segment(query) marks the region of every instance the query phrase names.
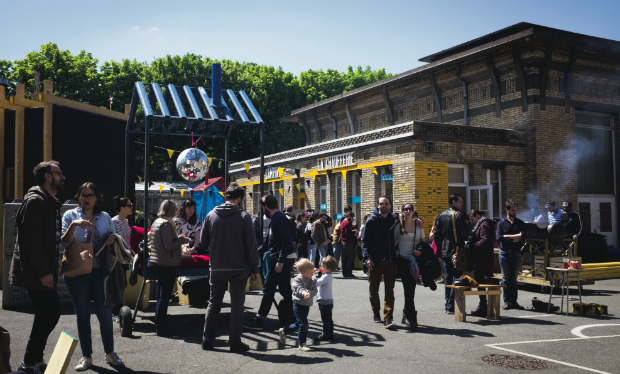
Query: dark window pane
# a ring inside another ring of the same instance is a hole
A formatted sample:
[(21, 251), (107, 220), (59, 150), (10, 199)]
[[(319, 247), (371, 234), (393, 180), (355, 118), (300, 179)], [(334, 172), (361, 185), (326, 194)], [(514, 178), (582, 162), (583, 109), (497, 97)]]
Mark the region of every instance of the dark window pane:
[(612, 132), (608, 130), (590, 128), (576, 127), (577, 141), (577, 151), (578, 193), (583, 194), (614, 194), (613, 167)]

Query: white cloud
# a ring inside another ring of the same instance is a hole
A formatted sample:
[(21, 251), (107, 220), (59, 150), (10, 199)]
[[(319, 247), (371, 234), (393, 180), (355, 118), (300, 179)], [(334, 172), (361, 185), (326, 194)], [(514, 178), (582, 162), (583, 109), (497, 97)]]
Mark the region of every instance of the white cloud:
[(151, 33), (154, 32), (161, 30), (160, 29), (156, 27), (152, 27), (148, 29), (147, 28), (147, 32)]

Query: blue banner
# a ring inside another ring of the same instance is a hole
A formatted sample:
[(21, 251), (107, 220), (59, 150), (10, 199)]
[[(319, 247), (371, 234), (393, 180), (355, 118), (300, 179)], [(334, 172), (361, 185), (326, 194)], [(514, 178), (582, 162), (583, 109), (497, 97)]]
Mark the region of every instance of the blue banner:
[(393, 174), (380, 174), (379, 177), (381, 181), (392, 181), (393, 179)]
[(319, 206), (319, 210), (327, 210), (327, 204), (320, 204)]
[(334, 218), (337, 220), (341, 220), (344, 216), (344, 214), (342, 213), (338, 213), (334, 215)]
[(351, 197), (350, 199), (350, 203), (353, 204), (357, 203), (361, 203), (361, 196), (356, 196), (358, 197)]

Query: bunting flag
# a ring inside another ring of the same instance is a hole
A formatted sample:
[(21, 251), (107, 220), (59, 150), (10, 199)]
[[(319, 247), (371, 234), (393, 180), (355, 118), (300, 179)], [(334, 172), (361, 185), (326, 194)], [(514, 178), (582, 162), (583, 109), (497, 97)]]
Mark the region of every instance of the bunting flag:
[(208, 166), (209, 168), (212, 162), (213, 158), (213, 157), (207, 157), (208, 159)]
[(307, 180), (305, 181), (308, 187), (310, 187), (310, 182), (312, 181), (309, 180)]
[(250, 192), (249, 194), (250, 198), (253, 198), (253, 193)]
[(295, 185), (298, 191), (300, 191), (300, 187), (301, 183), (299, 183), (295, 184)]
[(149, 180), (148, 187), (151, 188), (149, 187), (154, 186), (154, 182), (150, 181)]
[(172, 157), (175, 151), (171, 149), (167, 149), (168, 155), (169, 153), (169, 158), (173, 158)]
[(161, 193), (163, 189), (163, 185), (159, 185), (159, 189), (160, 193)]
[(318, 171), (314, 170), (311, 170), (311, 175), (313, 178), (313, 180), (315, 180), (317, 175), (318, 175)]
[(378, 176), (378, 172), (377, 172), (376, 168), (371, 168), (371, 170), (374, 174)]
[(298, 179), (299, 177), (300, 179), (300, 175), (301, 169), (295, 169), (295, 173)]
[(248, 172), (249, 174), (249, 170), (251, 165), (248, 163), (243, 163), (243, 164), (245, 168), (247, 173)]
[(283, 173), (285, 169), (286, 168), (279, 168), (277, 169), (278, 171), (279, 177), (282, 178)]
[(208, 193), (209, 191), (209, 196), (211, 197), (213, 192), (214, 191), (209, 190)]
[(356, 170), (359, 175), (360, 178), (362, 178), (362, 169), (357, 169), (359, 170)]
[(225, 196), (224, 193), (225, 192), (218, 191), (218, 192), (221, 196)]
[(279, 189), (280, 195), (283, 195), (283, 188), (281, 188)]
[(184, 195), (184, 191), (182, 188), (180, 191), (181, 196), (183, 197)]
[(174, 188), (169, 188), (170, 192), (170, 194), (173, 194)]
[(141, 183), (143, 179), (141, 176), (137, 175), (136, 175), (138, 178)]
[(342, 170), (341, 172), (344, 180), (346, 180), (347, 172), (346, 170)]

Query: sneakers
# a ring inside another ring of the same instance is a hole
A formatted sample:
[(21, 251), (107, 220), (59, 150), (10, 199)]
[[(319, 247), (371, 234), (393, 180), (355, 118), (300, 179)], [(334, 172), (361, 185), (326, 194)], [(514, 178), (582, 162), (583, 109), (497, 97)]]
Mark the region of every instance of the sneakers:
[(318, 341), (333, 341), (335, 340), (334, 335), (328, 335), (322, 334), (313, 340)]
[(450, 308), (449, 308), (445, 310), (446, 314), (454, 314), (454, 307)]
[(473, 316), (482, 317), (486, 317), (487, 315), (487, 305), (480, 304), (476, 309), (471, 311), (471, 315)]
[(213, 344), (209, 342), (203, 341), (201, 344), (201, 348), (206, 351), (213, 351), (214, 349)]
[(280, 328), (279, 330), (280, 342), (282, 345), (286, 344), (286, 337), (285, 333), (284, 328)]
[(259, 317), (256, 317), (249, 320), (243, 324), (244, 327), (250, 330), (254, 330), (259, 331), (263, 329), (264, 321), (263, 323), (263, 318)]
[(82, 357), (78, 362), (78, 363), (75, 368), (76, 371), (84, 371), (89, 369), (92, 365), (92, 357)]
[(299, 345), (299, 350), (304, 352), (308, 352), (312, 350), (305, 344), (303, 343)]
[(373, 322), (376, 323), (382, 323), (382, 318), (377, 315), (373, 314)]
[[(107, 363), (113, 366), (123, 366), (125, 365), (122, 359), (114, 352), (105, 355), (105, 359)], [(91, 359), (91, 363), (92, 365), (92, 361)]]
[(395, 329), (396, 327), (392, 320), (388, 319), (387, 318), (384, 322), (384, 328), (391, 330)]
[(512, 309), (511, 308), (511, 304), (510, 302), (506, 302), (503, 306), (503, 309), (506, 310)]
[(45, 371), (47, 367), (47, 365), (43, 360), (42, 362), (35, 364), (31, 365), (24, 363), (26, 362), (21, 362), (17, 370), (20, 371), (20, 370), (29, 373), (40, 374), (44, 374)]
[(250, 349), (249, 345), (248, 345), (244, 343), (238, 343), (230, 345), (230, 352), (235, 353), (241, 353), (249, 351)]

